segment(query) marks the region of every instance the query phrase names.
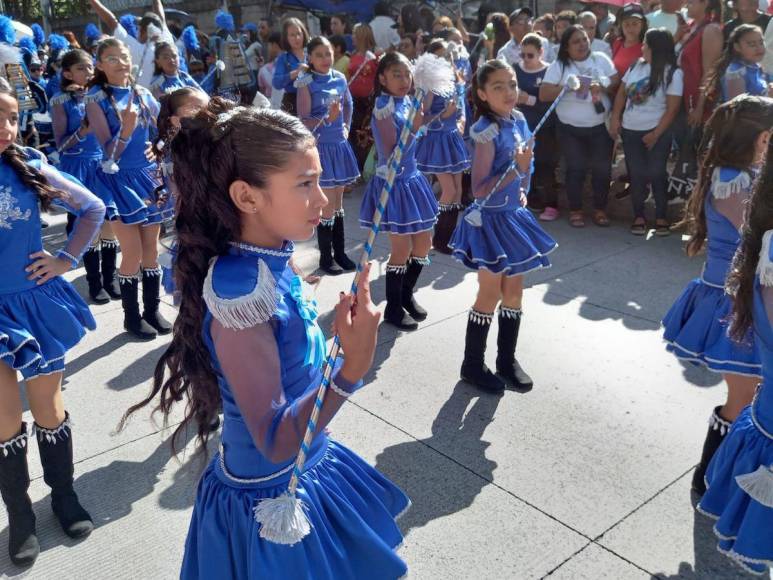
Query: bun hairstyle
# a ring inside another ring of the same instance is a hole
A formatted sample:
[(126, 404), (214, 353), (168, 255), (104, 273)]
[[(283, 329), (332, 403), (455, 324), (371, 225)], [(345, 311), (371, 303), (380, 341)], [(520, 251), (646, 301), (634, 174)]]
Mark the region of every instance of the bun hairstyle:
[(726, 285), (728, 292), (734, 296), (729, 334), (732, 338), (740, 342), (744, 342), (753, 324), (753, 311), (755, 276), (762, 246), (762, 240), (765, 232), (773, 229), (773, 138), (768, 145), (765, 164), (759, 177), (750, 201), (746, 220), (741, 232), (741, 243), (735, 257)]
[(724, 103), (715, 110), (705, 127), (699, 151), (701, 161), (697, 184), (688, 201), (684, 220), (678, 225), (686, 225), (690, 236), (686, 248), (687, 255), (693, 256), (699, 253), (706, 244), (707, 226), (705, 208), (706, 195), (711, 183), (715, 167), (727, 167), (747, 171), (753, 164), (755, 157), (755, 141), (763, 131), (768, 131), (773, 125), (773, 99), (745, 94)]
[[(66, 193), (51, 186), (45, 176), (38, 170), (27, 163), (28, 158), (23, 147), (13, 142), (3, 152), (1, 157), (15, 172), (24, 185), (35, 191), (42, 208), (48, 211), (53, 200), (68, 197)], [(16, 100), (17, 96), (14, 90), (5, 78), (0, 77), (0, 95), (9, 96)]]
[(299, 119), (278, 110), (237, 106), (216, 96), (197, 116), (180, 120), (183, 127), (172, 142), (172, 159), (175, 168), (174, 177), (179, 194), (176, 203), (177, 256), (175, 263), (175, 284), (181, 291), (180, 310), (174, 325), (172, 341), (155, 368), (152, 391), (145, 399), (128, 410), (121, 422), (121, 428), (130, 415), (149, 404), (158, 395), (159, 399), (155, 409), (167, 417), (176, 402), (187, 399), (184, 418), (171, 437), (173, 450), (192, 422), (197, 430), (200, 452), (205, 452), (211, 424), (221, 405), (217, 376), (211, 364), (211, 355), (201, 339), (206, 308), (202, 293), (210, 261), (228, 250), (230, 242), (241, 239), (241, 215), (229, 196), (230, 184), (240, 179), (258, 188), (267, 187), (270, 176), (283, 170), (292, 155), (315, 146), (315, 138)]

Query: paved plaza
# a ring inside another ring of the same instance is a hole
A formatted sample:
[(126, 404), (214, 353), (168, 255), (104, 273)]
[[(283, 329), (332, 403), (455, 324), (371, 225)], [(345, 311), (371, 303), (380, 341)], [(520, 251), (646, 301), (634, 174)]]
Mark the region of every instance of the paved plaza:
[[(400, 522), (406, 539), (400, 552), (415, 579), (667, 579), (724, 579), (748, 577), (716, 551), (710, 521), (694, 512), (689, 485), (712, 407), (724, 399), (724, 387), (718, 376), (681, 365), (664, 349), (658, 322), (688, 280), (700, 273), (701, 260), (685, 258), (679, 237), (635, 239), (621, 221), (608, 228), (571, 229), (563, 220), (545, 226), (561, 245), (551, 257), (554, 267), (528, 275), (519, 359), (535, 381), (534, 391), (496, 396), (483, 393), (459, 381), (467, 312), (475, 297), (476, 276), (449, 257), (434, 253), (420, 280), (416, 299), (429, 310), (429, 317), (416, 332), (402, 333), (383, 325), (369, 384), (346, 404), (330, 426), (331, 433), (400, 485), (413, 500), (413, 507)], [(193, 437), (177, 459), (170, 457), (168, 441), (171, 431), (141, 412), (118, 434), (115, 429), (124, 410), (147, 394), (153, 370), (169, 339), (133, 343), (123, 331), (121, 302), (92, 307), (99, 327), (68, 355), (64, 397), (74, 423), (76, 486), (97, 527), (89, 539), (80, 543), (65, 537), (51, 512), (35, 444), (30, 447), (31, 493), (38, 522), (42, 553), (34, 567), (24, 572), (12, 566), (7, 555), (8, 528), (5, 510), (0, 510), (0, 577), (39, 579), (169, 579), (177, 577), (201, 462), (194, 454)], [(325, 277), (317, 290), (323, 328), (329, 329), (331, 307), (352, 277)], [(383, 305), (388, 240), (380, 235), (375, 252), (373, 295)], [(360, 195), (346, 198), (351, 255), (355, 257), (366, 235), (355, 224)], [(317, 257), (313, 241), (298, 246), (297, 262), (308, 271), (315, 269)], [(62, 215), (43, 234), (54, 247), (63, 235)], [(68, 275), (85, 295), (83, 269)], [(492, 367), (496, 353), (494, 327), (487, 356)], [(167, 298), (166, 315), (175, 313)]]

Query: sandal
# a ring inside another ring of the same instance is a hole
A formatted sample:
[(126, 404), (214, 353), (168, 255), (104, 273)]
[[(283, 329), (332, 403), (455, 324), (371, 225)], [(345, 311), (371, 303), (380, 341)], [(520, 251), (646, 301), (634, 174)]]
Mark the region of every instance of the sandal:
[(671, 232), (671, 228), (669, 223), (663, 220), (659, 220), (656, 222), (655, 235), (661, 237), (665, 237), (669, 236)]
[(631, 226), (630, 229), (631, 234), (639, 236), (645, 235), (647, 231), (646, 221), (642, 218), (637, 218)]
[(600, 227), (607, 227), (610, 225), (610, 221), (606, 214), (603, 210), (595, 210), (593, 217), (593, 223)]
[(585, 227), (584, 215), (582, 211), (571, 211), (569, 218), (569, 223), (572, 227), (581, 228)]

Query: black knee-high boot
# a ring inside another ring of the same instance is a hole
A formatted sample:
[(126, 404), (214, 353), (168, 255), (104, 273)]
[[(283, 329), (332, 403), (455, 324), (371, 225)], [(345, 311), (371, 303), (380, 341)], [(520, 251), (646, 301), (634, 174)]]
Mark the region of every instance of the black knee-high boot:
[(102, 239), (100, 244), (102, 279), (102, 287), (112, 300), (117, 300), (121, 298), (121, 293), (116, 274), (117, 253), (119, 245), (117, 240), (113, 239)]
[(317, 228), (317, 235), (320, 254), (319, 268), (326, 273), (330, 275), (340, 275), (343, 271), (334, 263), (332, 249), (333, 238), (334, 218), (327, 220), (323, 218)]
[(420, 257), (411, 256), (408, 261), (402, 289), (402, 306), (415, 321), (424, 321), (427, 317), (427, 311), (420, 306), (416, 301), (414, 297), (414, 290), (420, 275), (424, 266), (430, 264), (429, 257), (418, 258)]
[(89, 535), (93, 529), (93, 523), (90, 516), (80, 503), (73, 487), (74, 466), (73, 461), (72, 431), (69, 416), (66, 412), (64, 421), (55, 429), (45, 429), (34, 423), (33, 429), (37, 439), (44, 476), (44, 480), (51, 489), (51, 502), (53, 511), (65, 533), (72, 538), (81, 538)]
[(8, 513), (9, 525), (9, 543), (8, 548), (10, 559), (16, 566), (27, 566), (32, 565), (41, 551), (36, 534), (36, 519), (28, 493), (30, 482), (27, 459), (27, 445), (28, 441), (26, 423), (22, 423), (19, 433), (8, 441), (0, 443), (0, 492)]
[(469, 312), (465, 343), (464, 359), (461, 369), (461, 379), (490, 392), (502, 392), (505, 388), (505, 383), (488, 368), (485, 363), (485, 352), (488, 333), (493, 319), (493, 314), (482, 313), (473, 309)]
[(387, 302), (384, 315), (384, 320), (389, 323), (403, 330), (413, 330), (418, 327), (418, 323), (403, 308), (402, 301), (404, 282), (407, 269), (407, 265), (386, 265), (386, 296)]
[(345, 271), (352, 271), (356, 269), (357, 265), (345, 254), (345, 238), (344, 215), (344, 210), (342, 209), (335, 212), (332, 236), (332, 242), (333, 256), (336, 263)]
[(700, 461), (695, 470), (692, 481), (692, 489), (698, 494), (702, 496), (706, 491), (705, 476), (709, 463), (730, 429), (732, 422), (722, 418), (720, 414), (722, 407), (718, 406), (714, 410), (709, 420), (709, 426), (706, 438), (704, 442), (702, 453)]
[(159, 310), (160, 300), (161, 277), (162, 272), (160, 267), (148, 269), (142, 268), (143, 306), (143, 311), (142, 318), (160, 334), (169, 334), (172, 330), (172, 324), (163, 317)]
[(518, 389), (528, 390), (532, 388), (533, 382), (531, 378), (521, 367), (515, 355), (522, 315), (521, 309), (512, 309), (500, 306), (498, 319), (499, 329), (497, 343), (498, 349), (496, 365), (497, 373), (513, 386)]
[(452, 250), (448, 245), (457, 223), (459, 210), (459, 206), (455, 204), (441, 205), (433, 236), (433, 246), (436, 251), (446, 254), (451, 254)]
[(154, 339), (157, 335), (157, 331), (141, 317), (139, 307), (138, 295), (139, 281), (139, 274), (131, 276), (119, 276), (121, 291), (122, 304), (124, 312), (124, 328), (131, 334), (140, 339), (145, 340)]
[(103, 283), (100, 271), (100, 251), (98, 245), (90, 248), (83, 254), (83, 261), (86, 272), (86, 277), (88, 285), (90, 298), (96, 304), (105, 304), (110, 302), (110, 297), (107, 292), (103, 289)]

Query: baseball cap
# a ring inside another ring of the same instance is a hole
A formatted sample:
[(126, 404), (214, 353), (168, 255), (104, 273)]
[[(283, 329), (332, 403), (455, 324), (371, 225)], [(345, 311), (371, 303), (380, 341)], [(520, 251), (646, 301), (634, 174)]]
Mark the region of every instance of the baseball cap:
[(509, 23), (513, 22), (522, 15), (526, 15), (530, 18), (533, 18), (534, 14), (530, 7), (522, 7), (516, 9), (510, 13), (509, 18)]
[(638, 18), (643, 20), (645, 18), (643, 8), (638, 4), (632, 3), (628, 3), (623, 6), (621, 13), (621, 19), (632, 18)]

